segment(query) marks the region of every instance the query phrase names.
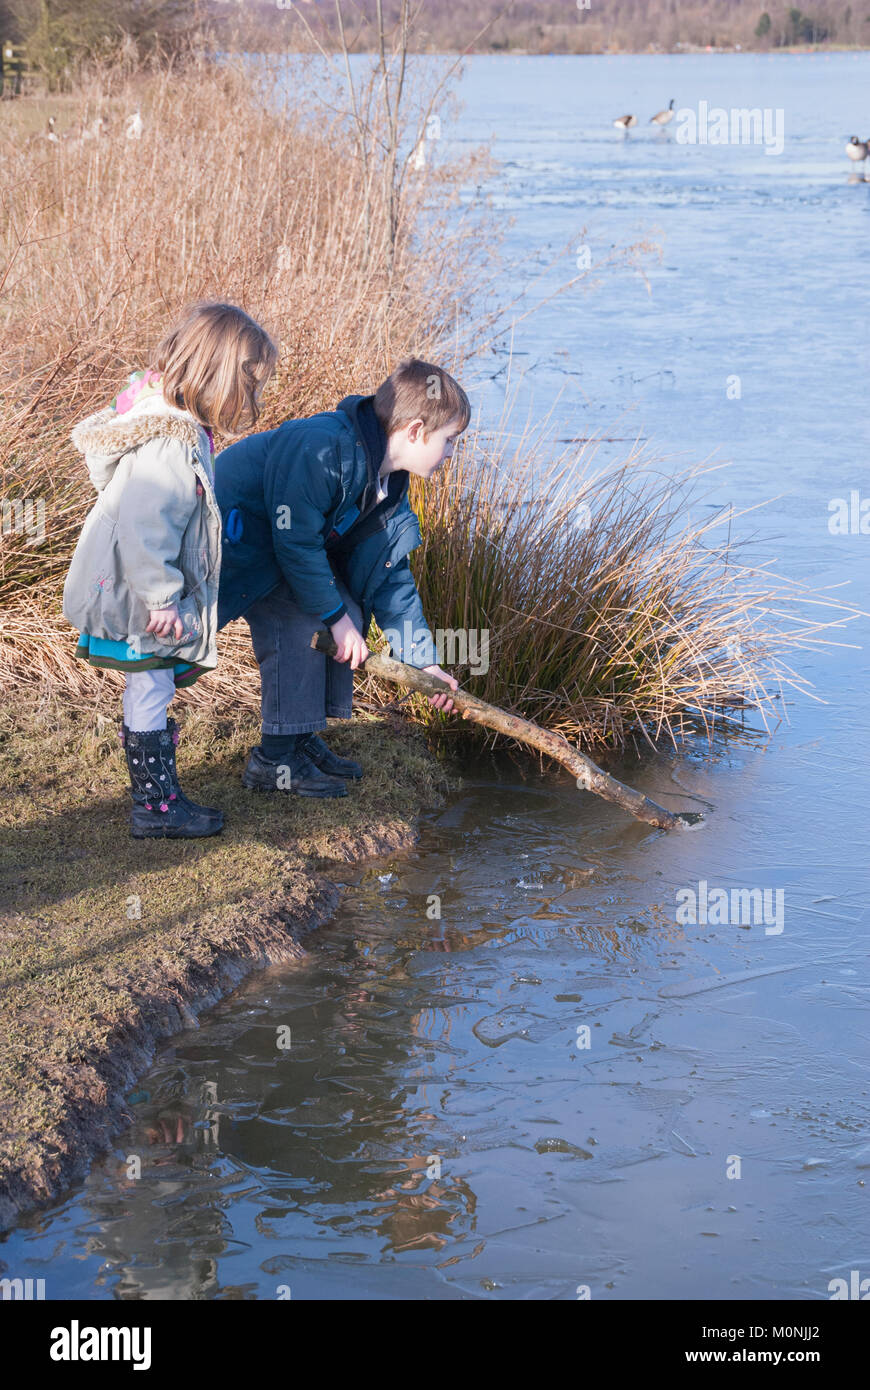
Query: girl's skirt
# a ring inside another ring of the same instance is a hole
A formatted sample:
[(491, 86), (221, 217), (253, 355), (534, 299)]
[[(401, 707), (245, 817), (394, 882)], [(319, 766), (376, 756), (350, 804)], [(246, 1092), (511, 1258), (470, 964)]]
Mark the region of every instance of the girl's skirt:
[(211, 668), (170, 658), (153, 655), (144, 656), (134, 647), (122, 641), (103, 639), (80, 633), (75, 655), (95, 667), (114, 669), (126, 673), (150, 670), (172, 670), (176, 689), (184, 688), (191, 685)]

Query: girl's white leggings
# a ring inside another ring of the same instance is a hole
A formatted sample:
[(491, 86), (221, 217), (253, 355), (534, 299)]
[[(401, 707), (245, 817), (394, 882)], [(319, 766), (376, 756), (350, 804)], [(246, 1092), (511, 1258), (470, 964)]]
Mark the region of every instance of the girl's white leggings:
[(123, 698), (124, 720), (128, 729), (139, 732), (158, 730), (167, 728), (167, 706), (174, 696), (176, 690), (173, 671), (169, 669), (157, 669), (127, 673), (126, 678), (126, 687)]

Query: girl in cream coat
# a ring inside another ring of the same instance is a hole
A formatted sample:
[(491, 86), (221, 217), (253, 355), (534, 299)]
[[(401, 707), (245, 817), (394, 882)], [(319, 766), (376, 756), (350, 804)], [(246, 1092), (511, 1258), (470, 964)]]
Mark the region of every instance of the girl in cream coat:
[(273, 369), (278, 352), (265, 330), (235, 305), (195, 304), (159, 345), (153, 368), (133, 374), (128, 385), (108, 407), (82, 421), (71, 434), (74, 445), (83, 454), (98, 497), (83, 526), (64, 587), (63, 613), (80, 634), (75, 654), (95, 666), (121, 670), (126, 676), (122, 732), (131, 780), (133, 837), (195, 837), (217, 833), (223, 826), (222, 812), (190, 802), (180, 789), (175, 764), (176, 727), (166, 708), (174, 693), (217, 665), (217, 604), (221, 549), (221, 517), (214, 495), (213, 428), (234, 435), (257, 421), (259, 393)]

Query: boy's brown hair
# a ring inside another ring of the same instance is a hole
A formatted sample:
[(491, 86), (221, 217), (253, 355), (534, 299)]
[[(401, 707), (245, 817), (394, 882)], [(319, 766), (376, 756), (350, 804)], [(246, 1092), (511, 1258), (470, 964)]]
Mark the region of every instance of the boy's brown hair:
[(443, 369), (413, 357), (402, 360), (377, 390), (374, 397), (375, 412), (387, 436), (416, 419), (423, 419), (426, 434), (458, 420), (460, 432), (466, 428), (472, 415), (467, 395), (458, 382)]
[(257, 423), (260, 412), (255, 393), (270, 377), (277, 360), (277, 348), (264, 328), (239, 307), (224, 303), (201, 301), (190, 306), (163, 339), (156, 350), (154, 366), (162, 375), (162, 391), (167, 402), (188, 411), (204, 425), (231, 435)]

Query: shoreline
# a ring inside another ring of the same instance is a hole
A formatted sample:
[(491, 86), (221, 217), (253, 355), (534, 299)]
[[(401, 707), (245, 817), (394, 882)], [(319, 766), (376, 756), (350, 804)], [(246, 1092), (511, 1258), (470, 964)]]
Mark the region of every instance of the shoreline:
[[(696, 47), (652, 49), (547, 50), (506, 47), (473, 49), (455, 48), (414, 49), (412, 57), (457, 58), (486, 57), (496, 58), (513, 57), (587, 58), (614, 57), (637, 57), (648, 58), (710, 56), (735, 56), (796, 57), (823, 54), (870, 54), (870, 46), (827, 44), (770, 48)], [(298, 57), (310, 56), (305, 49), (279, 48), (251, 48), (239, 56)], [(376, 50), (354, 49), (350, 57), (378, 57)], [(326, 50), (330, 57), (340, 56), (341, 49)]]
[[(361, 758), (372, 785), (363, 793), (312, 807), (301, 799), (240, 792), (251, 826), (229, 809), (224, 835), (198, 841), (133, 841), (115, 846), (118, 876), (108, 875), (109, 901), (81, 886), (105, 848), (85, 832), (74, 840), (72, 883), (58, 908), (38, 871), (21, 873), (20, 840), (40, 835), (40, 826), (19, 827), (18, 862), (14, 863), (15, 820), (9, 816), (9, 763), (27, 742), (34, 753), (35, 729), (28, 719), (8, 713), (0, 739), (0, 803), (3, 807), (0, 876), (6, 910), (0, 921), (8, 969), (0, 999), (0, 1017), (6, 1042), (0, 1089), (0, 1232), (16, 1226), (25, 1216), (62, 1198), (132, 1121), (124, 1098), (152, 1064), (158, 1048), (174, 1035), (199, 1026), (198, 1015), (232, 993), (252, 972), (305, 959), (305, 936), (331, 919), (342, 900), (342, 888), (324, 872), (328, 865), (356, 864), (410, 848), (416, 841), (418, 813), (440, 803), (448, 780), (408, 727), (365, 715), (328, 735), (334, 746)], [(229, 904), (219, 886), (211, 910), (203, 910), (202, 872), (220, 858), (236, 873)], [(136, 858), (144, 843), (148, 894), (125, 894), (120, 859)], [(153, 893), (180, 876), (193, 891), (185, 912), (174, 892), (162, 912), (152, 913)], [(101, 809), (110, 835), (126, 832), (127, 801), (117, 797)], [(237, 774), (248, 714), (230, 738), (224, 773)], [(320, 822), (307, 838), (273, 834), (283, 820), (297, 826), (307, 819)], [(190, 757), (181, 743), (180, 770), (194, 797), (203, 790), (183, 774)], [(58, 734), (70, 741), (71, 723), (61, 715)], [(252, 852), (251, 829), (266, 850), (265, 858)], [(9, 912), (10, 899), (29, 907), (26, 913)], [(85, 897), (85, 920), (70, 907)], [(24, 726), (11, 739), (6, 730), (15, 719)], [(389, 806), (379, 768), (390, 782)], [(131, 897), (142, 916), (130, 918)], [(202, 718), (188, 712), (187, 729)]]

